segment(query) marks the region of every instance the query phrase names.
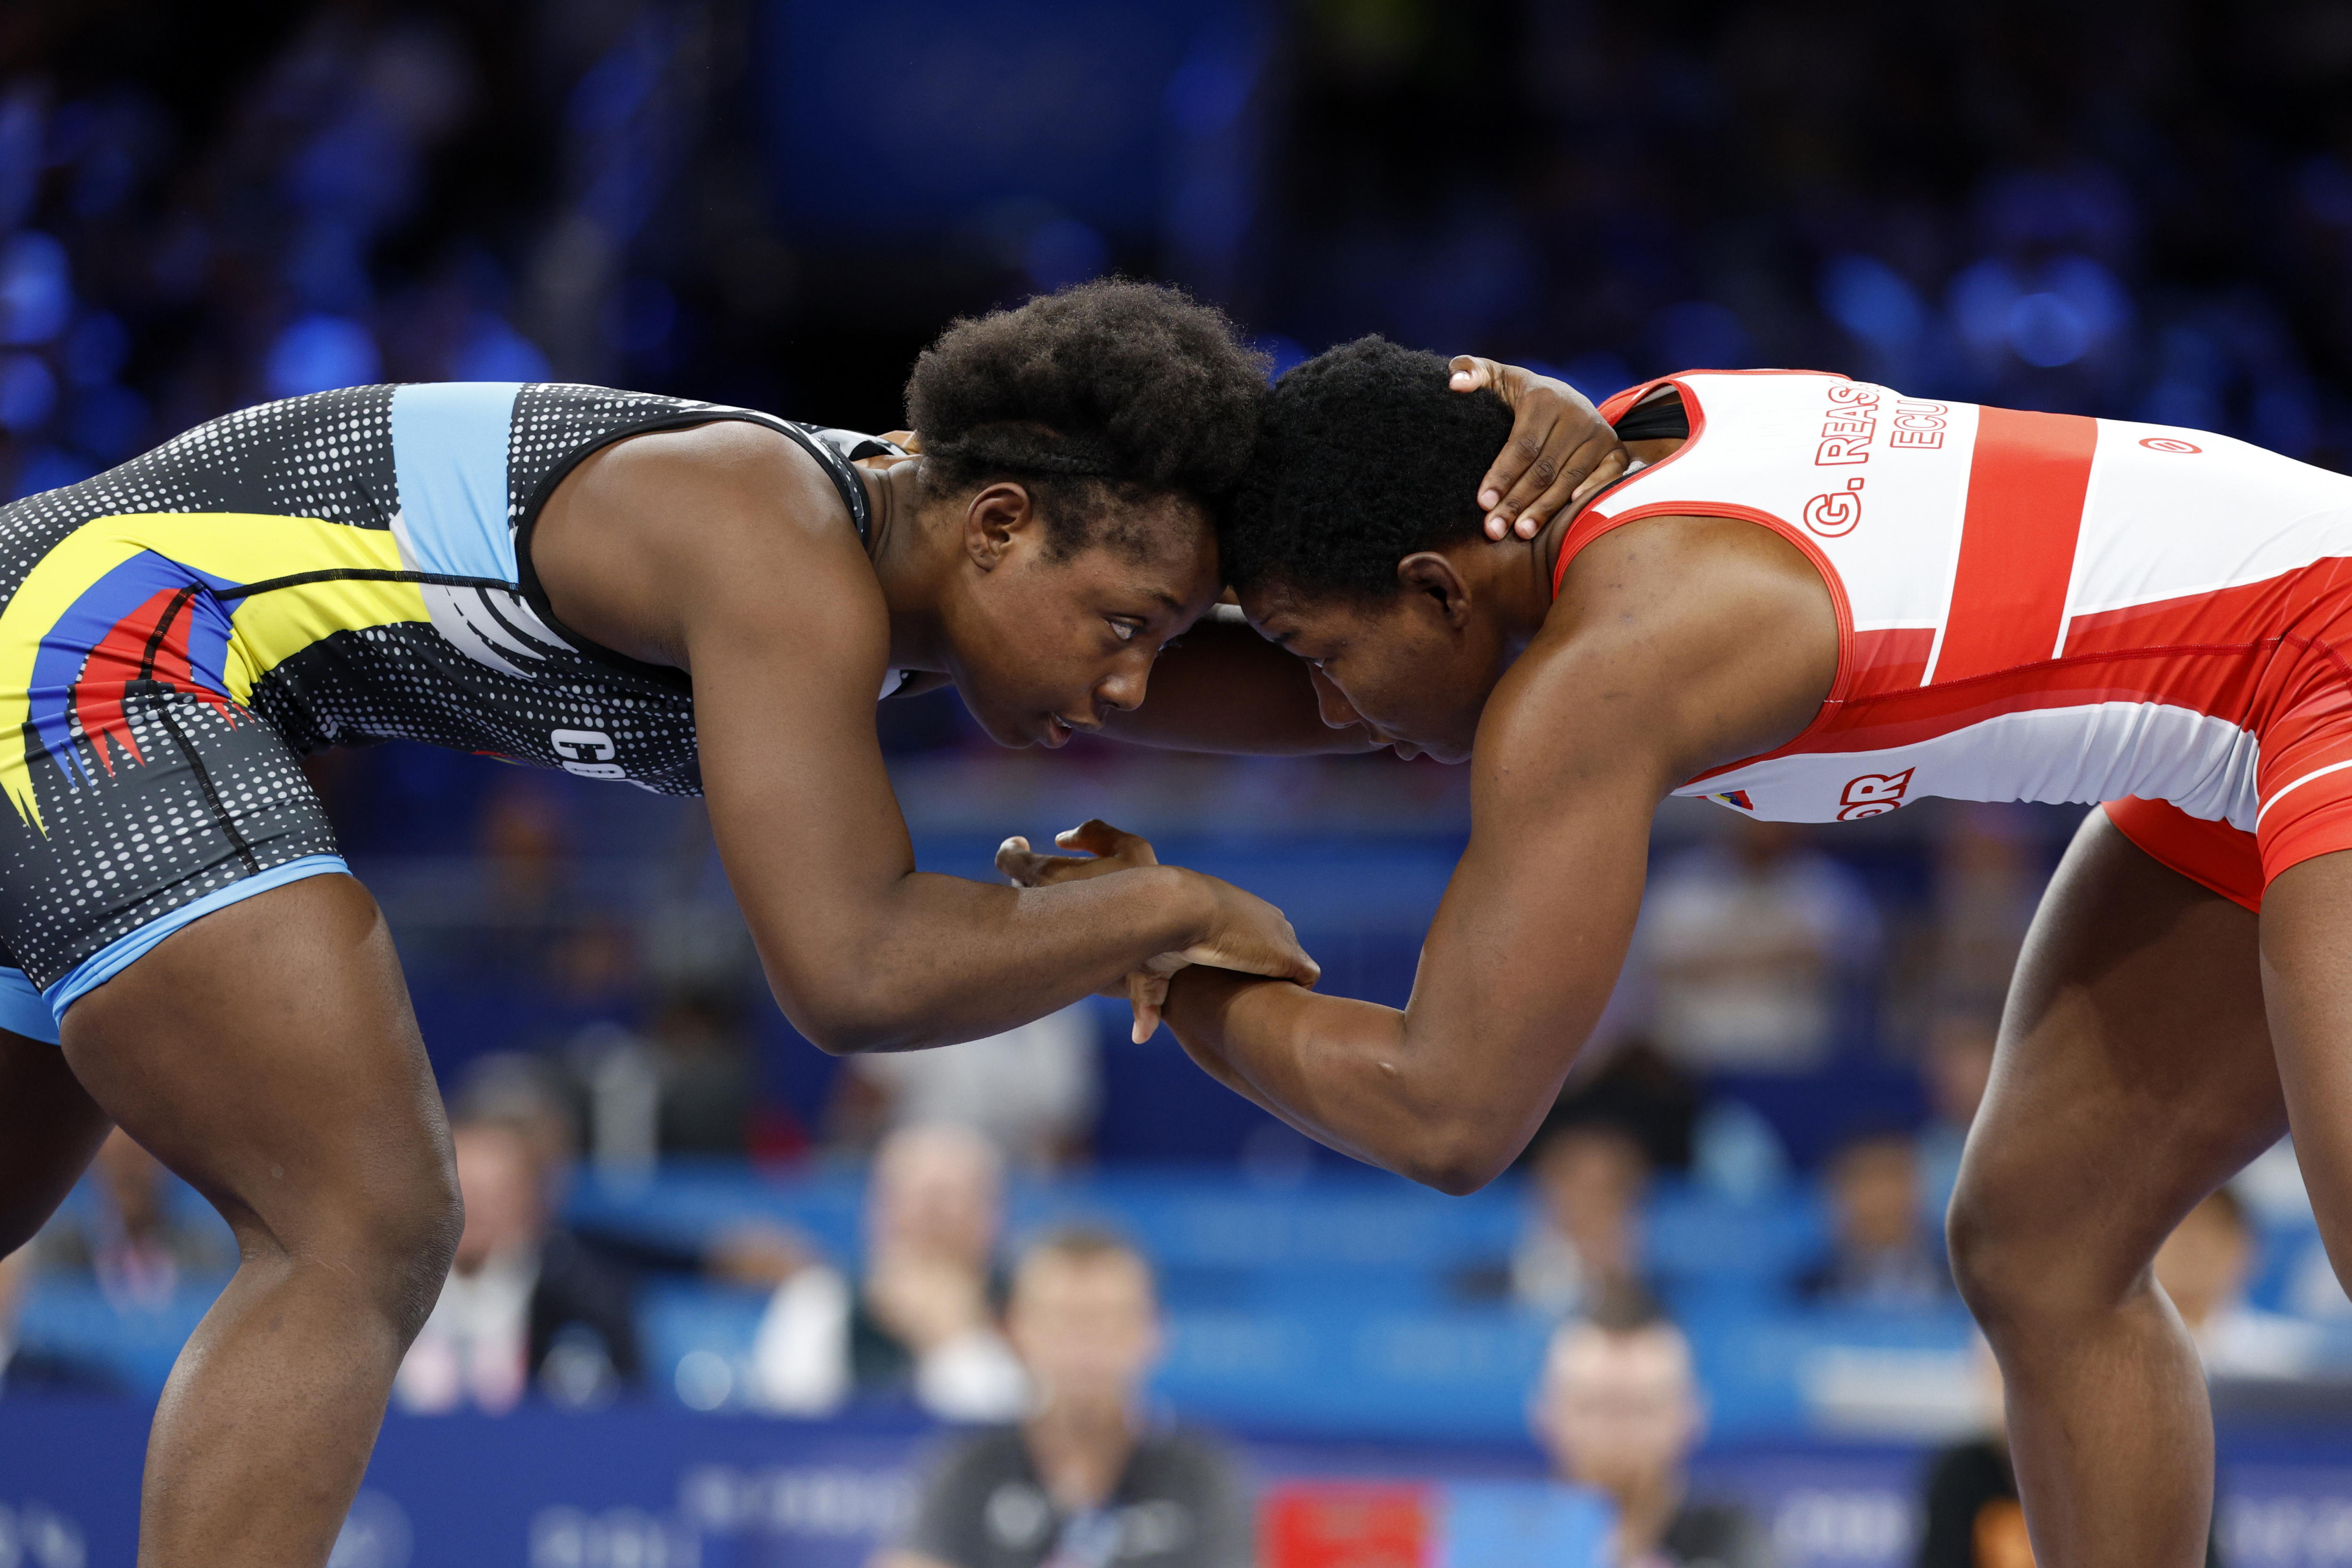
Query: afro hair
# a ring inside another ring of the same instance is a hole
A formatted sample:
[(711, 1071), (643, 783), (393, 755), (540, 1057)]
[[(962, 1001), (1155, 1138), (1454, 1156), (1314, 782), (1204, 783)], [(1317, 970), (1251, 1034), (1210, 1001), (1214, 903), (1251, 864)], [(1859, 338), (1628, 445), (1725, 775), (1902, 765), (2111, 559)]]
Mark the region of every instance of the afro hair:
[(1266, 393), (1265, 357), (1245, 348), (1226, 316), (1170, 287), (1102, 279), (1070, 287), (1012, 309), (955, 322), (918, 361), (906, 388), (908, 420), (921, 440), (927, 485), (952, 491), (1011, 478), (1030, 486), (1045, 516), (1052, 552), (1062, 557), (1102, 541), (1132, 552), (1143, 545), (1138, 520), (1106, 516), (1171, 493), (1192, 497), (1219, 516), (1247, 468)]
[(1446, 361), (1368, 335), (1292, 368), (1276, 384), (1263, 416), (1258, 446), (1224, 524), (1222, 555), (1228, 582), (1239, 588), (1276, 580), (1302, 594), (1383, 596), (1398, 590), (1397, 563), (1407, 555), (1483, 535), (1483, 514), (1475, 499), (1478, 483), (1509, 436), (1513, 421), (1508, 408), (1493, 391), (1454, 392)]

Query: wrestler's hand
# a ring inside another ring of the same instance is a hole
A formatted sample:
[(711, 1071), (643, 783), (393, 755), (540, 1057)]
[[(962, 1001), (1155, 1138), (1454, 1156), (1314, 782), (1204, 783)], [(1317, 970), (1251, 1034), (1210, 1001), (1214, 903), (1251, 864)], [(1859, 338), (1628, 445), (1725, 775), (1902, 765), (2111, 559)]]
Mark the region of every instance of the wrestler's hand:
[[(1319, 977), (1319, 966), (1299, 947), (1294, 929), (1277, 908), (1221, 879), (1188, 871), (1212, 897), (1211, 916), (1201, 938), (1179, 952), (1156, 955), (1124, 979), (1120, 992), (1130, 1004), (1134, 1017), (1132, 1038), (1141, 1044), (1157, 1029), (1171, 975), (1191, 963), (1293, 980), (1310, 987)], [(1055, 836), (1058, 846), (1082, 854), (1053, 857), (1034, 851), (1024, 837), (1009, 837), (998, 849), (996, 867), (1018, 886), (1041, 887), (1158, 864), (1155, 851), (1148, 841), (1097, 819)]]
[(998, 869), (1015, 884), (1024, 887), (1045, 887), (1160, 863), (1150, 841), (1095, 818), (1055, 836), (1056, 846), (1082, 853), (1058, 856), (1036, 853), (1025, 837), (1008, 837), (1000, 847), (995, 861)]
[(1563, 507), (1570, 510), (1623, 474), (1632, 459), (1611, 428), (1583, 395), (1563, 381), (1475, 356), (1461, 355), (1452, 359), (1451, 389), (1465, 393), (1491, 386), (1513, 410), (1515, 417), (1510, 437), (1482, 481), (1477, 498), (1489, 538), (1500, 542), (1515, 531), (1520, 539), (1532, 539)]

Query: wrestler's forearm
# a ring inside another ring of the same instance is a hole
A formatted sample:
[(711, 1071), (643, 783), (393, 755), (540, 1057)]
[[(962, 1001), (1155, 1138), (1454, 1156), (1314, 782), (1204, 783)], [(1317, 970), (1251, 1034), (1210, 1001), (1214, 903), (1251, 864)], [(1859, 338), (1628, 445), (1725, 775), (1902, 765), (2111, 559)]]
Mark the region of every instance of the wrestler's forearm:
[(757, 858), (746, 853), (728, 864), (773, 995), (802, 1035), (833, 1055), (921, 1048), (992, 1036), (1057, 1010), (1108, 985), (1150, 955), (1184, 947), (1207, 923), (1206, 879), (1156, 866), (1051, 889), (1011, 889), (916, 871), (882, 883), (838, 881), (822, 897), (795, 892), (818, 879), (769, 874)]
[(1212, 1076), (1305, 1133), (1350, 1156), (1448, 1192), (1473, 1191), (1496, 1174), (1496, 1118), (1484, 1114), (1475, 1072), (1442, 1068), (1460, 1053), (1432, 1040), (1410, 1038), (1406, 1014), (1376, 1004), (1318, 994), (1298, 986), (1198, 967), (1181, 972), (1171, 984), (1164, 1016), (1189, 1055)]

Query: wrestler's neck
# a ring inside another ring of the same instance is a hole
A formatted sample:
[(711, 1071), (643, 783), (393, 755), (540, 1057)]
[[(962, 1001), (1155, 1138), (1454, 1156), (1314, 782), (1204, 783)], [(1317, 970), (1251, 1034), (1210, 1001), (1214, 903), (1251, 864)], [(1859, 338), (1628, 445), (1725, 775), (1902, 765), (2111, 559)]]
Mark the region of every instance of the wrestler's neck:
[(1559, 515), (1549, 521), (1533, 540), (1522, 541), (1514, 536), (1499, 543), (1475, 543), (1453, 554), (1458, 569), (1463, 571), (1475, 597), (1485, 602), (1493, 616), (1507, 664), (1540, 632), (1552, 607), (1554, 571), (1572, 519)]
[(889, 616), (889, 665), (892, 669), (943, 672), (950, 668), (941, 605), (959, 563), (961, 532), (933, 499), (926, 496), (919, 484), (920, 461), (900, 461), (884, 468), (860, 468), (872, 506), (869, 553)]
[[(1542, 596), (1531, 627), (1517, 640), (1520, 647), (1538, 630), (1553, 602), (1553, 590), (1558, 575), (1560, 552), (1576, 517), (1564, 515), (1557, 517), (1533, 541), (1535, 561), (1541, 566)], [(1646, 467), (1669, 458), (1685, 444), (1685, 437), (1664, 437), (1626, 442), (1625, 448), (1638, 466)]]

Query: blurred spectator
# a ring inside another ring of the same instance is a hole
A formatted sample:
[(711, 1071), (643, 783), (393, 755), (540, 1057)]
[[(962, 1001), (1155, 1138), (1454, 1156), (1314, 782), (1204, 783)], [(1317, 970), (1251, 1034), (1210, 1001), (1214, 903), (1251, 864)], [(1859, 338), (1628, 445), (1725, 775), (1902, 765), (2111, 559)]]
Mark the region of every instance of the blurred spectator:
[(1006, 1329), (1036, 1388), (1034, 1404), (1019, 1426), (965, 1437), (940, 1455), (920, 1484), (912, 1522), (899, 1544), (877, 1556), (875, 1568), (1097, 1568), (1118, 1562), (1167, 1568), (1245, 1568), (1255, 1561), (1251, 1505), (1232, 1462), (1217, 1445), (1194, 1434), (1152, 1430), (1144, 1420), (1145, 1383), (1161, 1351), (1162, 1336), (1150, 1266), (1132, 1248), (1108, 1235), (1076, 1229), (1053, 1235), (1027, 1251), (1016, 1270)]
[(1531, 1423), (1559, 1479), (1601, 1491), (1612, 1501), (1619, 1520), (1612, 1565), (1621, 1568), (1771, 1568), (1775, 1558), (1768, 1533), (1738, 1507), (1691, 1498), (1686, 1461), (1705, 1434), (1706, 1414), (1695, 1376), (1691, 1347), (1681, 1331), (1663, 1316), (1630, 1310), (1563, 1326), (1553, 1337), (1531, 1410)]
[(880, 1134), (903, 1127), (944, 1123), (964, 1124), (991, 1141), (1008, 1163), (1028, 1170), (1051, 1171), (1082, 1158), (1087, 1151), (1099, 1092), (1097, 1027), (1091, 1005), (1082, 1003), (1001, 1035), (937, 1050), (872, 1054), (848, 1058), (839, 1077), (832, 1116), (835, 1139), (853, 1147), (869, 1147)]
[(585, 897), (579, 819), (586, 808), (568, 795), (563, 782), (532, 772), (503, 773), (483, 796), (470, 853), (480, 876), (481, 892), (474, 915), (479, 945), (466, 956), (497, 972), (528, 973), (546, 987), (547, 1000), (568, 1014), (611, 1019), (639, 1016), (644, 998), (636, 929), (618, 911)]
[(565, 816), (555, 784), (533, 775), (502, 776), (481, 810), (475, 856), (486, 874), (490, 910), (499, 921), (531, 934), (559, 923), (562, 901), (573, 877), (572, 850)]
[(1722, 837), (1670, 862), (1652, 883), (1636, 949), (1652, 972), (1655, 998), (1653, 1034), (1666, 1054), (1687, 1070), (1804, 1071), (1822, 1065), (1836, 1043), (1843, 1006), (1854, 984), (1872, 970), (1881, 936), (1877, 914), (1854, 874), (1811, 847), (1796, 826), (1740, 816)]
[(744, 1155), (755, 1097), (751, 1046), (742, 1025), (742, 1010), (732, 994), (712, 990), (685, 992), (672, 997), (657, 1017), (652, 1036), (655, 1066), (659, 1082), (656, 1140), (660, 1153), (737, 1157)]
[(2256, 1241), (2239, 1197), (2226, 1185), (2210, 1195), (2186, 1216), (2158, 1251), (2153, 1271), (2196, 1342), (2209, 1375), (2218, 1379), (2292, 1379), (2310, 1373), (2322, 1354), (2323, 1332), (2315, 1324), (2252, 1307), (2245, 1299), (2245, 1287), (2256, 1263)]
[(1948, 1270), (1924, 1221), (1917, 1156), (1908, 1135), (1892, 1131), (1866, 1133), (1847, 1142), (1832, 1158), (1827, 1174), (1832, 1238), (1828, 1254), (1800, 1278), (1797, 1288), (1801, 1298), (1817, 1305), (1888, 1309), (1938, 1307), (1952, 1300)]
[(580, 1111), (576, 1086), (556, 1063), (545, 1057), (520, 1051), (493, 1051), (468, 1061), (446, 1099), (452, 1122), (497, 1121), (527, 1133), (551, 1190), (561, 1190), (579, 1152)]
[(486, 1119), (458, 1122), (452, 1133), (466, 1219), (449, 1278), (395, 1379), (394, 1402), (413, 1413), (441, 1413), (468, 1405), (496, 1415), (514, 1408), (534, 1386), (553, 1403), (572, 1407), (593, 1406), (639, 1383), (642, 1364), (630, 1281), (551, 1220), (551, 1183), (540, 1129), (528, 1123)]
[(1556, 1317), (1591, 1312), (1623, 1292), (1639, 1289), (1640, 1207), (1648, 1186), (1649, 1163), (1640, 1143), (1625, 1130), (1601, 1122), (1570, 1126), (1549, 1135), (1538, 1147), (1531, 1168), (1531, 1222), (1511, 1258), (1510, 1294), (1522, 1304)]
[(740, 999), (730, 986), (712, 985), (678, 989), (664, 1003), (650, 1031), (643, 1034), (607, 1020), (588, 1025), (574, 1036), (566, 1052), (588, 1110), (591, 1152), (599, 1170), (623, 1178), (648, 1176), (658, 1158), (677, 1155), (738, 1159), (751, 1152), (756, 1133), (763, 1151), (803, 1145), (797, 1126), (781, 1108), (770, 1113), (759, 1105), (754, 1058)]
[(1772, 1123), (1756, 1108), (1741, 1099), (1724, 1094), (1707, 1101), (1693, 1127), (1692, 1173), (1701, 1186), (1737, 1204), (1753, 1204), (1780, 1195), (1789, 1184), (1793, 1170), (1787, 1147)]
[(1979, 1336), (1974, 1345), (1982, 1432), (1939, 1452), (1930, 1462), (1927, 1473), (1918, 1568), (2035, 1568), (2009, 1450), (2001, 1376), (1988, 1345)]
[(170, 1300), (185, 1282), (219, 1284), (235, 1269), (233, 1238), (212, 1216), (175, 1213), (170, 1195), (173, 1181), (157, 1160), (119, 1128), (106, 1138), (92, 1163), (87, 1203), (67, 1205), (37, 1239), (38, 1266), (45, 1272), (85, 1275), (94, 1279), (117, 1310), (153, 1309)]
[(1690, 1169), (1694, 1135), (1703, 1100), (1697, 1085), (1645, 1036), (1635, 1035), (1612, 1044), (1590, 1043), (1571, 1071), (1552, 1112), (1547, 1117), (1546, 1131), (1589, 1122), (1606, 1122), (1622, 1128), (1637, 1139), (1653, 1167), (1678, 1172)]
[(2048, 877), (2030, 834), (2031, 817), (2014, 803), (1957, 803), (1939, 817), (1933, 849), (1933, 973), (1927, 992), (1941, 1013), (1999, 1018), (2026, 932)]
[[(1927, 1467), (1916, 1568), (2035, 1568), (2011, 1456), (2005, 1420), (2005, 1398), (2000, 1372), (1986, 1342), (1979, 1336), (1974, 1345), (1981, 1431), (1937, 1453)], [(2220, 1558), (2210, 1534), (2205, 1559), (2209, 1568), (2216, 1568)]]
[(993, 1145), (966, 1127), (939, 1125), (902, 1129), (884, 1140), (874, 1160), (866, 1211), (866, 1274), (855, 1287), (835, 1268), (817, 1263), (795, 1269), (776, 1290), (758, 1331), (753, 1354), (757, 1402), (776, 1412), (807, 1415), (828, 1413), (855, 1394), (908, 1394), (925, 1410), (945, 1420), (1009, 1420), (1025, 1406), (1028, 1382), (998, 1325), (994, 1259), (1002, 1226), (1003, 1163)]
[(1937, 1016), (1930, 1027), (1923, 1053), (1922, 1068), (1932, 1117), (1916, 1142), (1925, 1210), (1932, 1226), (1939, 1226), (1949, 1205), (1968, 1133), (1988, 1088), (1998, 1036), (1999, 1013), (1953, 1012)]
[(32, 1247), (27, 1247), (0, 1258), (0, 1397), (26, 1394), (121, 1394), (120, 1380), (108, 1368), (84, 1359), (20, 1343), (16, 1333), (22, 1301), (35, 1270)]
[(612, 1016), (635, 1015), (641, 1002), (642, 985), (635, 929), (607, 910), (570, 913), (570, 923), (549, 933), (552, 939), (545, 953), (545, 972), (553, 996), (568, 1008)]

